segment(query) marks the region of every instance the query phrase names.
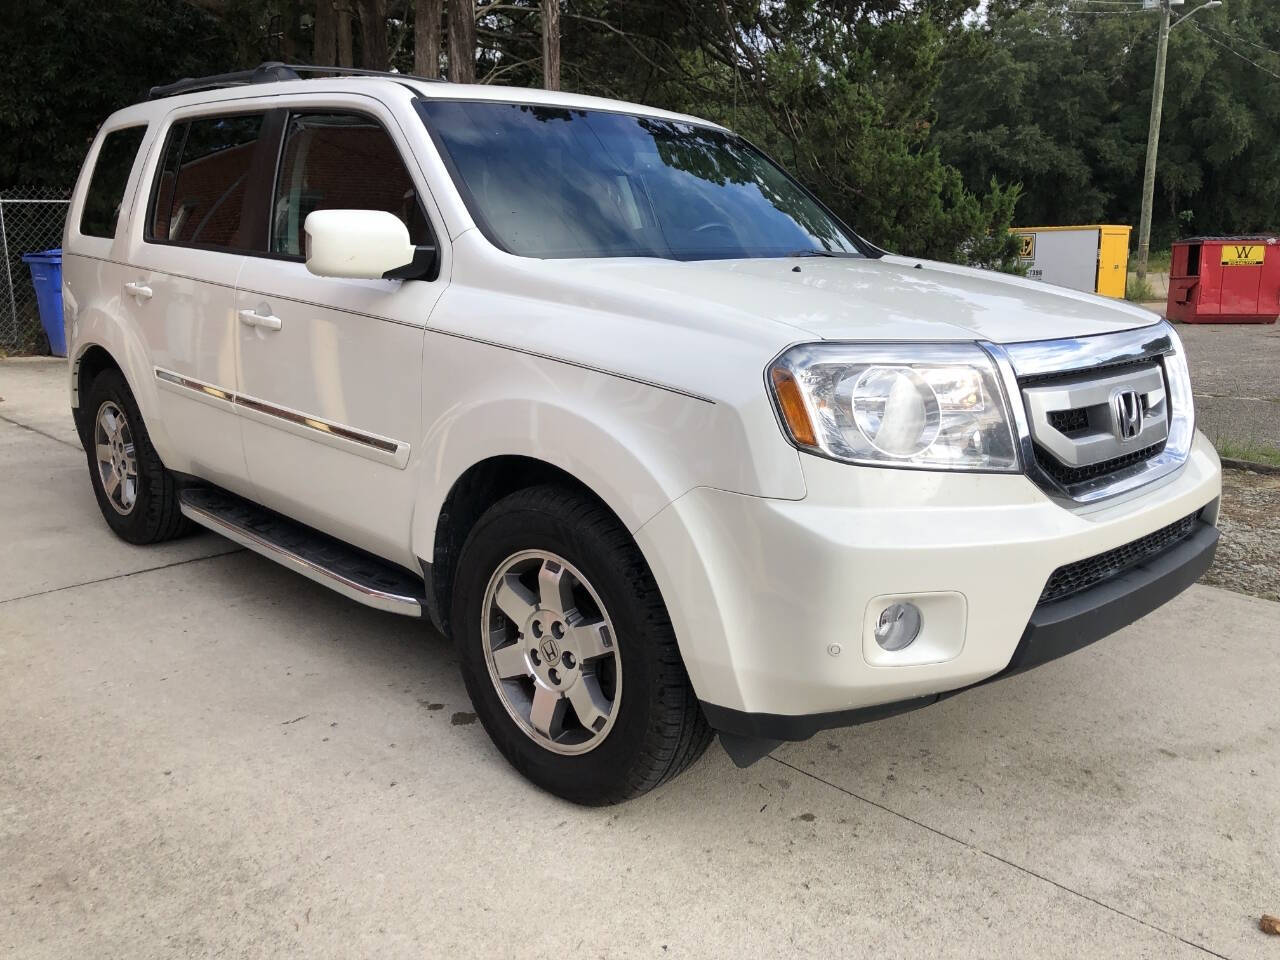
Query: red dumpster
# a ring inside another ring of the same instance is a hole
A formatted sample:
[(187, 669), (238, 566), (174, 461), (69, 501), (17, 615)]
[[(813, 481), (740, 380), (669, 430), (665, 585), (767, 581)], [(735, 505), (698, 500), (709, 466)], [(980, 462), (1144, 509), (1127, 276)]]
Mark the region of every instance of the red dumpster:
[(1200, 237), (1173, 243), (1166, 316), (1175, 321), (1189, 323), (1274, 323), (1280, 315), (1280, 239), (1273, 235), (1229, 237)]

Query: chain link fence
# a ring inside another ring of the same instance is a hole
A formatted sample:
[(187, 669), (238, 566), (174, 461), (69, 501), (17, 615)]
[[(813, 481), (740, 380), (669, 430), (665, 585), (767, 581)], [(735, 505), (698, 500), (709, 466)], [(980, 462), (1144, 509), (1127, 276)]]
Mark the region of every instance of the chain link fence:
[(0, 269), (0, 350), (16, 353), (48, 353), (48, 347), (40, 322), (29, 267), (21, 259), (23, 254), (60, 247), (69, 198), (66, 192), (42, 187), (19, 187), (0, 191), (0, 255), (4, 261)]

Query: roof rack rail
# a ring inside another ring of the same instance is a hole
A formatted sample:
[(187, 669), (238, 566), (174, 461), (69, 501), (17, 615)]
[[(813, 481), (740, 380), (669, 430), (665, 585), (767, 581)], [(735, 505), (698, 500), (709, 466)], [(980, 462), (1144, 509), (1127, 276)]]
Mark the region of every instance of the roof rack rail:
[(299, 64), (287, 64), (276, 61), (267, 61), (255, 68), (196, 78), (185, 78), (169, 84), (150, 87), (148, 99), (158, 99), (186, 93), (245, 85), (303, 79), (302, 74), (330, 74), (338, 76), (362, 76), (433, 82), (443, 82), (438, 79), (391, 72), (338, 66)]
[(288, 69), (300, 73), (329, 74), (340, 76), (364, 76), (441, 83), (445, 81), (438, 77), (434, 78), (389, 71), (383, 71), (349, 67), (322, 65), (300, 64), (283, 65)]
[(266, 62), (253, 69), (237, 71), (197, 78), (185, 78), (166, 85), (158, 85), (150, 88), (149, 99), (158, 99), (185, 93), (235, 86), (295, 79), (300, 79), (299, 74), (282, 63), (276, 62)]

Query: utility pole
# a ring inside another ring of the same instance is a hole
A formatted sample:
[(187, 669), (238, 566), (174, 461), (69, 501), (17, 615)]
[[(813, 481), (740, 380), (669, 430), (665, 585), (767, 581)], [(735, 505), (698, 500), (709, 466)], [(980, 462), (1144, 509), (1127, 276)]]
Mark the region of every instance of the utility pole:
[(1222, 5), (1221, 0), (1209, 0), (1171, 23), (1171, 6), (1173, 2), (1181, 4), (1184, 0), (1150, 0), (1159, 7), (1160, 23), (1150, 116), (1139, 230), (1137, 277), (1139, 283), (1145, 280), (1148, 262), (1157, 155), (1161, 125), (1166, 69), (1168, 39), (1171, 29), (1201, 10), (1214, 8)]
[(1158, 143), (1160, 134), (1166, 68), (1168, 39), (1170, 28), (1170, 9), (1169, 0), (1159, 0), (1160, 22), (1149, 126), (1139, 231), (1137, 278), (1139, 285), (1146, 279), (1147, 270)]

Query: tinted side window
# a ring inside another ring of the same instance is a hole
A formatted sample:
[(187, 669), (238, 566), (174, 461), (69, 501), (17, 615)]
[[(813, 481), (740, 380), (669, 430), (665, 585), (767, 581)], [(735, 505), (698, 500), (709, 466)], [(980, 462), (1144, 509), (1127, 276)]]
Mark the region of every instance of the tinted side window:
[(392, 139), (375, 120), (357, 114), (309, 113), (290, 116), (273, 203), (272, 228), (272, 252), (301, 257), (306, 246), (303, 225), (310, 211), (327, 209), (370, 209), (391, 212), (407, 224), (413, 244), (428, 244), (431, 233), (408, 172)]
[(194, 245), (243, 249), (248, 246), (247, 223), (243, 217), (248, 181), (254, 153), (260, 136), (265, 114), (258, 114), (201, 118), (174, 125), (167, 138), (165, 152), (153, 190), (152, 211), (147, 233), (148, 239)]
[(80, 232), (86, 235), (109, 238), (114, 237), (127, 181), (145, 132), (146, 126), (137, 126), (114, 131), (106, 135), (96, 161), (87, 192), (80, 222)]

